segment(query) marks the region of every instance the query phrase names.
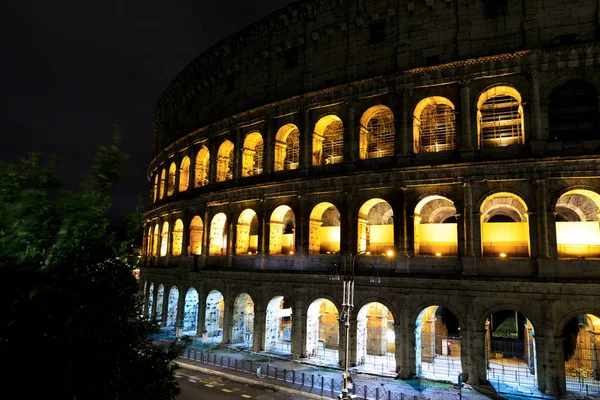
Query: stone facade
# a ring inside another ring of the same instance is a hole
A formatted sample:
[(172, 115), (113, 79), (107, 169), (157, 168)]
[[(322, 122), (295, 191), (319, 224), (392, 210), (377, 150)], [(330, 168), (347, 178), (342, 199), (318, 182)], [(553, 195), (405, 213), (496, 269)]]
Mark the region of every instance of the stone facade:
[[(252, 306), (253, 349), (264, 350), (269, 301), (280, 296), (291, 310), (291, 353), (298, 358), (307, 356), (307, 311), (314, 300), (328, 299), (341, 311), (341, 284), (328, 278), (343, 266), (356, 265), (355, 313), (350, 332), (350, 363), (357, 364), (357, 313), (363, 305), (379, 302), (393, 315), (394, 345), (397, 375), (404, 378), (417, 374), (415, 350), (417, 317), (427, 307), (437, 305), (452, 312), (460, 325), (459, 359), (467, 382), (475, 386), (487, 382), (486, 320), (497, 311), (514, 310), (524, 315), (534, 328), (537, 386), (548, 394), (565, 393), (564, 329), (574, 317), (586, 314), (600, 315), (600, 243), (588, 238), (597, 233), (600, 181), (599, 96), (600, 79), (599, 2), (578, 0), (571, 8), (558, 1), (419, 1), (321, 0), (294, 3), (213, 46), (182, 71), (158, 101), (154, 121), (154, 157), (148, 170), (152, 204), (144, 215), (144, 265), (141, 276), (146, 285), (146, 312), (166, 322), (184, 324), (185, 293), (192, 287), (198, 292), (197, 333), (205, 331), (208, 294), (216, 290), (223, 295), (219, 325), (226, 343), (240, 324), (235, 304), (239, 295)], [(343, 143), (336, 142), (325, 126), (341, 123)], [(286, 151), (299, 145), (299, 160), (286, 164)], [(344, 327), (335, 336), (344, 359)], [(573, 238), (585, 228), (593, 232), (579, 242)], [(373, 123), (373, 118), (390, 122), (384, 128)], [(378, 156), (377, 145), (384, 143), (386, 154)], [(179, 297), (170, 296), (172, 286), (178, 289)], [(297, 142), (286, 140), (298, 130)], [(368, 249), (374, 254), (355, 257)], [(568, 231), (561, 223), (573, 222)]]

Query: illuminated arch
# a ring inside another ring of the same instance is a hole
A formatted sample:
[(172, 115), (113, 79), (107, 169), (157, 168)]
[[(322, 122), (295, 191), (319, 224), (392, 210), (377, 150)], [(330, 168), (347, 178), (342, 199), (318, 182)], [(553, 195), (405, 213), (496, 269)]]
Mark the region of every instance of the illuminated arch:
[(177, 169), (175, 162), (172, 162), (170, 165), (169, 170), (167, 188), (167, 196), (170, 196), (174, 194), (175, 190), (175, 185)]
[(210, 228), (209, 243), (209, 255), (225, 255), (227, 248), (227, 216), (223, 213), (217, 213), (213, 218), (211, 222)]
[[(379, 302), (372, 302), (366, 304), (360, 308), (357, 314), (357, 332), (356, 336), (357, 344), (357, 363), (364, 364), (367, 368), (376, 369), (380, 371), (384, 370), (388, 373), (395, 372), (396, 367), (395, 354), (395, 345), (394, 318), (389, 309), (383, 304)], [(388, 364), (388, 359), (394, 360)]]
[(208, 148), (203, 145), (201, 149), (197, 152), (195, 163), (195, 187), (199, 187), (207, 185), (209, 182), (208, 175), (209, 177), (210, 154)]
[(343, 162), (343, 152), (344, 130), (343, 124), (340, 118), (336, 115), (330, 114), (319, 119), (315, 126), (313, 137), (313, 156), (312, 165), (323, 165), (334, 164)]
[(233, 177), (234, 153), (234, 147), (233, 143), (228, 140), (224, 140), (219, 148), (217, 156), (217, 172), (216, 181), (219, 182), (232, 179)]
[(360, 159), (367, 159), (392, 156), (394, 155), (395, 127), (394, 126), (394, 116), (391, 110), (387, 107), (383, 105), (376, 105), (365, 111), (360, 120), (360, 128), (359, 153)]
[(190, 250), (190, 255), (198, 255), (202, 254), (203, 230), (203, 222), (200, 216), (194, 216), (190, 224), (189, 242)]
[(244, 141), (242, 152), (242, 177), (252, 176), (261, 174), (263, 170), (263, 160), (264, 144), (262, 136), (259, 132), (252, 132), (247, 135)]
[(176, 286), (172, 286), (169, 291), (167, 309), (167, 317), (166, 326), (169, 330), (175, 328), (177, 320), (177, 311), (178, 307), (179, 291)]
[(159, 237), (160, 231), (159, 233), (160, 227), (158, 223), (157, 223), (154, 228), (153, 234), (152, 247), (152, 256), (157, 256), (158, 254), (159, 241), (160, 235)]
[(160, 284), (158, 287), (156, 305), (156, 320), (160, 322), (161, 321), (162, 321), (163, 312), (164, 294), (164, 285)]
[(374, 198), (365, 202), (358, 211), (358, 251), (366, 251), (375, 254), (384, 254), (394, 249), (394, 235), (393, 210), (387, 201), (379, 198)]
[(306, 340), (306, 347), (307, 357), (318, 357), (336, 365), (339, 358), (338, 350), (339, 346), (339, 312), (335, 304), (329, 300), (324, 298), (318, 298), (311, 302), (306, 314), (307, 321)]
[(479, 96), (477, 104), (477, 128), (479, 144), (481, 148), (508, 146), (512, 144), (524, 144), (524, 124), (522, 100), (520, 93), (512, 87), (508, 86), (495, 86), (485, 91)]
[(168, 252), (168, 248), (169, 228), (169, 222), (165, 221), (162, 226), (161, 234), (160, 251), (160, 256), (162, 257), (167, 256)]
[(160, 177), (159, 194), (159, 198), (161, 201), (164, 197), (166, 181), (166, 170), (163, 168), (161, 171)]
[(258, 242), (258, 220), (256, 212), (251, 209), (246, 209), (239, 215), (236, 231), (236, 246), (235, 248), (236, 254), (254, 254), (257, 252)]
[(458, 233), (456, 219), (457, 211), (452, 201), (443, 196), (435, 195), (424, 197), (415, 207), (414, 216), (414, 250), (416, 255), (434, 255), (439, 256), (456, 255), (458, 248)]
[(556, 219), (556, 231), (557, 253), (559, 258), (573, 258), (577, 257), (592, 258), (600, 258), (600, 228), (599, 224), (600, 196), (599, 194), (590, 190), (582, 189), (574, 189), (563, 193), (557, 201), (555, 209)]
[(183, 222), (181, 219), (177, 219), (174, 224), (172, 236), (172, 256), (180, 256), (182, 253), (183, 234), (184, 228)]
[(251, 348), (253, 344), (254, 318), (254, 302), (251, 296), (246, 293), (240, 293), (236, 298), (234, 302), (233, 318), (231, 339), (231, 343), (241, 345), (246, 348)]
[(487, 197), (483, 202), (480, 209), (481, 217), (482, 250), (484, 257), (504, 257), (508, 256), (519, 257), (529, 257), (530, 252), (528, 211), (526, 203), (518, 196), (512, 193), (506, 192), (497, 192)]
[(155, 203), (158, 199), (159, 191), (159, 175), (157, 172), (154, 176), (153, 193), (153, 200)]
[(189, 176), (190, 162), (190, 158), (186, 155), (181, 162), (180, 166), (179, 175), (179, 189), (178, 187), (179, 192), (183, 192), (187, 190), (189, 186)]
[(286, 205), (280, 205), (272, 213), (269, 225), (270, 229), (269, 242), (269, 250), (270, 254), (294, 254), (295, 248), (295, 228), (296, 226), (295, 215), (292, 209)]
[(453, 103), (446, 98), (438, 96), (431, 96), (420, 101), (415, 107), (413, 115), (413, 126), (414, 148), (415, 153), (424, 152), (434, 152), (452, 150), (456, 148), (455, 117), (455, 108)]
[(275, 351), (280, 354), (291, 354), (292, 337), (291, 333), (293, 320), (292, 313), (292, 302), (286, 297), (280, 295), (272, 298), (267, 305), (266, 310), (265, 326), (264, 345), (264, 351)]
[(297, 169), (299, 165), (300, 142), (299, 140), (300, 134), (298, 128), (293, 124), (286, 124), (278, 130), (275, 140), (274, 165), (274, 171), (290, 170)]
[(340, 214), (337, 208), (332, 203), (324, 202), (316, 205), (311, 212), (309, 222), (309, 254), (334, 254), (340, 252)]
[(148, 229), (147, 237), (146, 250), (146, 256), (150, 256), (152, 253), (152, 248), (153, 234), (153, 230), (151, 225)]
[(183, 319), (183, 333), (193, 336), (197, 336), (198, 309), (199, 305), (199, 298), (198, 293), (195, 288), (191, 287), (187, 292), (185, 297)]
[(208, 295), (206, 299), (205, 320), (205, 329), (210, 342), (213, 343), (221, 343), (223, 334), (224, 304), (224, 298), (221, 292), (217, 290), (212, 290)]

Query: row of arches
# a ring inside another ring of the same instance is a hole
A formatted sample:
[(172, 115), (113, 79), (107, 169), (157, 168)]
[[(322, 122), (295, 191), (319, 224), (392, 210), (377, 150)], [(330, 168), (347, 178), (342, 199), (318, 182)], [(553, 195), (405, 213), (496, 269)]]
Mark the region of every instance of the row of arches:
[[(262, 245), (272, 255), (282, 254), (293, 255), (297, 245), (297, 231), (301, 224), (297, 221), (295, 212), (289, 205), (278, 205), (262, 222), (256, 211), (250, 208), (244, 209), (233, 223), (225, 213), (220, 212), (213, 216), (205, 234), (204, 223), (200, 215), (195, 215), (188, 223), (178, 217), (170, 228), (169, 221), (149, 223), (145, 231), (145, 255), (150, 256), (179, 256), (184, 254), (184, 242), (188, 255), (200, 255), (205, 253), (210, 256), (231, 254), (242, 255), (257, 254)], [(481, 231), (481, 254), (485, 257), (530, 257), (530, 226), (528, 205), (516, 194), (508, 192), (495, 192), (482, 202), (479, 212)], [(589, 190), (575, 189), (566, 192), (557, 200), (555, 211), (556, 245), (558, 257), (600, 257), (600, 195)], [(458, 212), (452, 200), (440, 195), (429, 195), (419, 201), (414, 209), (413, 217), (414, 223), (413, 242), (415, 255), (444, 256), (456, 256), (458, 252)], [(380, 255), (395, 251), (395, 223), (394, 210), (388, 202), (380, 198), (372, 198), (361, 205), (357, 212), (356, 251)], [(351, 235), (344, 231), (343, 218), (337, 206), (329, 202), (320, 202), (311, 210), (308, 220), (308, 254), (336, 254), (340, 252), (342, 239)], [(265, 224), (269, 228), (263, 244), (261, 233)], [(235, 234), (235, 241), (229, 239), (230, 234)]]
[[(246, 134), (242, 142), (242, 148), (236, 152), (234, 143), (227, 138), (222, 141), (213, 156), (215, 169), (214, 178), (210, 178), (211, 153), (205, 143), (194, 155), (194, 166), (189, 156), (184, 156), (178, 164), (174, 161), (153, 175), (152, 197), (155, 202), (175, 193), (209, 184), (209, 179), (220, 182), (232, 179), (234, 175), (235, 157), (241, 157), (241, 178), (262, 174), (264, 170), (265, 141), (261, 132), (253, 131)], [(600, 124), (600, 118), (596, 88), (583, 80), (574, 80), (559, 86), (549, 95), (549, 140), (560, 141), (593, 140)], [(523, 100), (519, 91), (512, 86), (499, 85), (488, 89), (479, 95), (476, 104), (478, 148), (499, 147), (525, 143)], [(419, 101), (414, 108), (412, 115), (413, 125), (413, 149), (414, 153), (447, 151), (456, 149), (457, 143), (456, 128), (456, 108), (452, 101), (443, 96), (430, 96)], [(394, 156), (397, 126), (396, 117), (390, 108), (381, 104), (368, 108), (359, 119), (358, 156), (359, 160)], [(314, 125), (311, 140), (312, 149), (310, 165), (317, 166), (341, 163), (344, 159), (344, 146), (351, 143), (346, 137), (344, 123), (338, 115), (328, 114), (320, 118)], [(300, 166), (301, 138), (300, 131), (296, 125), (289, 123), (278, 128), (273, 141), (273, 172), (296, 169)]]
[[(358, 307), (351, 326), (351, 363), (360, 371), (385, 375), (397, 375), (401, 362), (398, 347), (408, 340), (413, 353), (409, 358), (414, 360), (414, 372), (417, 376), (440, 380), (456, 380), (468, 362), (469, 339), (483, 342), (482, 354), (474, 355), (485, 360), (486, 378), (493, 384), (539, 386), (538, 352), (544, 351), (536, 341), (536, 331), (532, 322), (517, 309), (494, 309), (480, 318), (484, 323), (480, 338), (464, 335), (466, 326), (463, 317), (451, 306), (444, 304), (432, 304), (419, 309), (410, 322), (409, 338), (402, 335), (398, 317), (381, 301), (368, 301)], [(290, 357), (294, 351), (301, 351), (301, 356), (323, 365), (339, 366), (344, 358), (344, 325), (339, 320), (339, 306), (331, 296), (316, 296), (308, 305), (305, 313), (299, 313), (291, 299), (284, 295), (275, 295), (263, 304), (257, 304), (250, 294), (244, 292), (238, 293), (230, 304), (219, 290), (212, 290), (202, 300), (194, 287), (188, 289), (182, 302), (177, 286), (171, 286), (167, 298), (168, 304), (164, 304), (165, 288), (163, 284), (150, 283), (147, 293), (146, 314), (164, 323), (166, 329), (182, 328), (182, 334), (201, 337), (203, 341), (215, 344), (224, 343)], [(567, 390), (600, 392), (600, 319), (597, 315), (585, 313), (572, 316), (564, 326), (560, 334), (565, 384)], [(300, 337), (293, 332), (305, 332)], [(292, 343), (299, 340), (301, 345)]]

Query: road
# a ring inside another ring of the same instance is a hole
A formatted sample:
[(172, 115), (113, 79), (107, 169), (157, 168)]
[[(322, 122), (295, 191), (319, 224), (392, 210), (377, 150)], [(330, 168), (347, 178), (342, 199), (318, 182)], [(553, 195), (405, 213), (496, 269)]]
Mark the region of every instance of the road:
[(299, 400), (303, 398), (275, 391), (258, 385), (252, 385), (234, 382), (223, 378), (185, 369), (179, 369), (175, 374), (179, 383), (181, 390), (178, 400), (241, 400), (245, 399), (262, 400)]

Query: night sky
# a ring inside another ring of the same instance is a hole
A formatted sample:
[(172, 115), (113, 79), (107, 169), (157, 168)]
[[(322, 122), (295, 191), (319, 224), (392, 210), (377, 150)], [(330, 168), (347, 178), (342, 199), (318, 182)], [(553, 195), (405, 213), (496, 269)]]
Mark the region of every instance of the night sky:
[(0, 8), (0, 130), (2, 134), (0, 161), (12, 162), (32, 151), (58, 155), (60, 162), (60, 176), (66, 189), (77, 188), (82, 173), (90, 166), (96, 145), (110, 145), (113, 124), (120, 124), (123, 138), (123, 150), (130, 155), (126, 178), (119, 187), (111, 219), (118, 225), (126, 212), (133, 211), (138, 193), (147, 201), (146, 169), (151, 159), (151, 124), (153, 107), (160, 95), (179, 72), (200, 53), (218, 41), (291, 2), (287, 0), (158, 1), (154, 0), (98, 1), (58, 1), (4, 0)]

